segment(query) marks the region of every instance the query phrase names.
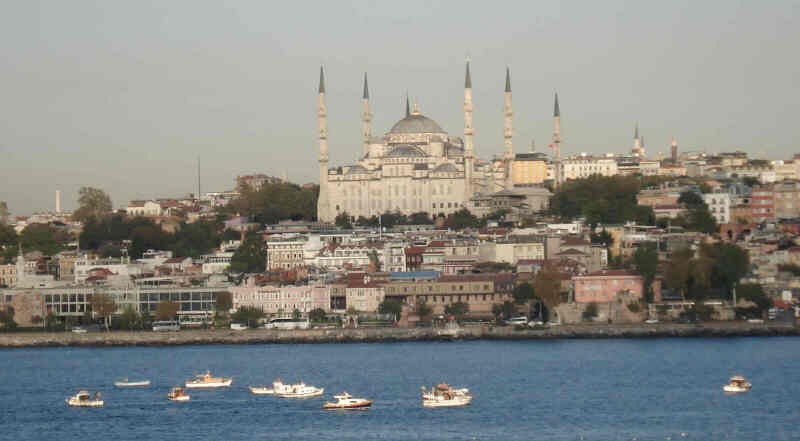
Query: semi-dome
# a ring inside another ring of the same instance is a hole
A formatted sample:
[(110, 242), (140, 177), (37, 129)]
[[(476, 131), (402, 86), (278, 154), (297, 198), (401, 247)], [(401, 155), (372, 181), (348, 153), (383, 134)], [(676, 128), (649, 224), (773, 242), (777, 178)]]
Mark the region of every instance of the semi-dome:
[(433, 173), (444, 172), (448, 172), (450, 173), (457, 172), (457, 169), (453, 164), (449, 163), (443, 163), (434, 169)]
[(389, 132), (390, 134), (411, 133), (445, 133), (443, 129), (433, 120), (416, 112), (411, 114), (394, 124), (394, 125)]
[(387, 156), (390, 157), (423, 157), (427, 156), (423, 151), (416, 147), (411, 145), (399, 145), (392, 149)]

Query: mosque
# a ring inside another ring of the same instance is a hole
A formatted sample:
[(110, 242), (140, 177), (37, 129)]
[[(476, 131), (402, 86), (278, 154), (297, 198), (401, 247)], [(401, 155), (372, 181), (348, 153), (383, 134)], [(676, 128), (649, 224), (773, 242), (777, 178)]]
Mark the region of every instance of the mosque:
[(435, 121), (423, 115), (415, 104), (412, 109), (407, 99), (405, 117), (394, 124), (383, 137), (372, 136), (368, 81), (365, 73), (362, 103), (362, 132), (363, 154), (355, 164), (330, 168), (328, 160), (328, 136), (324, 70), (320, 68), (318, 96), (320, 194), (318, 201), (318, 220), (331, 223), (339, 215), (345, 213), (352, 218), (375, 216), (387, 212), (399, 212), (407, 215), (418, 212), (427, 212), (430, 216), (445, 215), (460, 210), (476, 195), (489, 195), (498, 191), (513, 189), (512, 164), (514, 160), (512, 141), (511, 74), (506, 70), (504, 123), (504, 152), (502, 160), (490, 161), (476, 158), (473, 142), (472, 105), (472, 85), (468, 61), (465, 76), (464, 101), (464, 126), (463, 137), (451, 136)]

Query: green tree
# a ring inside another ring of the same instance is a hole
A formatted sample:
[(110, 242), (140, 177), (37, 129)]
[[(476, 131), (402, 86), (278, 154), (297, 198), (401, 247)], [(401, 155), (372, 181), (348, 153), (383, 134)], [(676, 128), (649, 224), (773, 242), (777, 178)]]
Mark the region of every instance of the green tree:
[(292, 313), (292, 318), (296, 320), (301, 318), (302, 315), (299, 309), (295, 308)]
[(66, 244), (71, 241), (71, 237), (66, 231), (47, 224), (31, 224), (24, 229), (19, 237), (19, 241), (22, 245), (24, 252), (39, 251), (46, 255), (54, 255), (61, 251)]
[(457, 319), (460, 319), (469, 312), (469, 304), (459, 301), (445, 306), (444, 311), (445, 315), (453, 316)]
[(569, 181), (560, 186), (550, 200), (550, 213), (560, 218), (569, 220), (583, 216), (591, 226), (599, 224), (616, 224), (632, 221), (642, 224), (652, 225), (655, 221), (654, 214), (652, 208), (645, 206), (638, 206), (636, 197), (641, 187), (639, 179), (632, 176), (620, 176), (606, 177), (595, 175), (587, 178)]
[(258, 233), (252, 232), (247, 234), (245, 240), (242, 244), (234, 253), (231, 260), (231, 264), (229, 268), (229, 272), (234, 273), (260, 273), (265, 271), (266, 267), (266, 260), (267, 256), (262, 237)]
[(79, 191), (78, 203), (79, 207), (73, 214), (73, 219), (80, 222), (86, 222), (90, 217), (101, 218), (108, 214), (112, 211), (112, 203), (110, 197), (103, 190), (92, 187), (82, 187)]
[(604, 229), (599, 233), (592, 233), (590, 236), (591, 242), (594, 244), (600, 244), (606, 247), (608, 247), (612, 245), (614, 241), (613, 236)]
[(342, 212), (335, 217), (335, 224), (338, 228), (345, 229), (351, 229), (353, 228), (352, 224), (350, 220), (350, 215), (346, 212)]
[(141, 325), (141, 319), (139, 313), (131, 305), (127, 305), (123, 310), (120, 316), (120, 327), (127, 330), (132, 331), (140, 327)]
[(18, 237), (14, 228), (9, 225), (0, 223), (0, 263), (11, 261), (18, 252)]
[(590, 302), (586, 307), (582, 314), (583, 320), (587, 321), (591, 321), (598, 316), (598, 305), (594, 302)]
[(396, 299), (386, 298), (379, 304), (378, 311), (381, 314), (391, 314), (394, 318), (395, 321), (401, 316), (402, 312), (402, 302)]
[(408, 218), (408, 223), (414, 225), (428, 225), (433, 224), (433, 220), (427, 212), (416, 212), (411, 214)]
[(155, 316), (157, 320), (172, 320), (176, 317), (177, 313), (180, 309), (180, 304), (176, 302), (170, 300), (166, 300), (158, 303)]
[(381, 263), (378, 256), (377, 252), (374, 248), (368, 252), (368, 257), (370, 261), (371, 265), (373, 265), (376, 272), (380, 272), (381, 270)]
[(215, 311), (218, 313), (228, 314), (233, 307), (232, 300), (232, 296), (230, 292), (221, 292), (216, 294), (215, 299)]
[(15, 312), (13, 308), (9, 306), (5, 308), (0, 310), (0, 326), (4, 332), (16, 330), (17, 324), (14, 319)]
[(715, 243), (713, 244), (703, 244), (700, 248), (700, 255), (712, 262), (710, 277), (710, 283), (713, 288), (722, 289), (727, 297), (730, 298), (732, 294), (732, 287), (748, 272), (750, 265), (750, 260), (747, 251), (734, 244), (728, 243)]
[(479, 219), (466, 208), (461, 209), (448, 215), (445, 221), (445, 225), (449, 228), (457, 231), (469, 228), (479, 228), (483, 225), (483, 221)]
[(633, 270), (644, 278), (644, 299), (646, 303), (651, 303), (653, 299), (653, 294), (652, 285), (658, 270), (659, 259), (655, 243), (648, 242), (639, 247), (631, 257)]
[(516, 310), (514, 303), (510, 301), (506, 301), (501, 304), (493, 304), (492, 309), (492, 313), (494, 316), (497, 323), (501, 322), (509, 319), (515, 314)]
[(316, 309), (312, 309), (309, 313), (309, 317), (310, 321), (317, 323), (321, 322), (325, 322), (327, 319), (327, 314), (324, 309), (320, 308), (314, 308)]
[(552, 263), (548, 262), (538, 271), (533, 280), (533, 289), (535, 297), (543, 303), (547, 310), (546, 315), (562, 302), (561, 287), (561, 276), (556, 268)]
[(247, 326), (252, 328), (257, 327), (259, 322), (264, 316), (263, 311), (258, 308), (254, 307), (246, 306), (242, 306), (234, 312), (231, 318), (234, 322), (247, 324)]
[(171, 239), (173, 243), (170, 248), (175, 256), (198, 258), (204, 254), (208, 254), (219, 246), (221, 242), (220, 234), (218, 234), (215, 222), (207, 220), (202, 220), (192, 223), (181, 223), (178, 230)]
[(6, 201), (0, 201), (0, 225), (7, 225), (9, 216), (10, 215), (7, 203)]
[(736, 287), (737, 299), (747, 300), (756, 304), (755, 310), (759, 315), (773, 306), (774, 302), (772, 300), (765, 292), (761, 284), (741, 284)]
[(516, 304), (521, 305), (525, 304), (534, 298), (534, 289), (532, 285), (528, 282), (524, 282), (514, 287), (512, 292), (512, 296)]
[(414, 310), (417, 316), (422, 319), (429, 317), (432, 313), (432, 308), (427, 305), (427, 300), (423, 297), (417, 297), (416, 304)]
[(106, 331), (109, 331), (111, 322), (111, 318), (117, 309), (117, 304), (112, 296), (101, 292), (97, 292), (91, 295), (90, 303), (93, 313), (99, 315), (103, 320)]

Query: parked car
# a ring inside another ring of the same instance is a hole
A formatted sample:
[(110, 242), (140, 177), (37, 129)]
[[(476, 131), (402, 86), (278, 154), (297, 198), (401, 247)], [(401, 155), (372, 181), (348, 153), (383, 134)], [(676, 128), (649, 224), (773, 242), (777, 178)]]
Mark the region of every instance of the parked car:
[(526, 324), (530, 327), (540, 326), (544, 326), (545, 324), (545, 323), (539, 320), (535, 320), (537, 321), (531, 321)]
[(750, 323), (759, 324), (764, 323), (764, 319), (752, 318), (747, 320), (749, 324)]
[(75, 326), (70, 330), (74, 333), (86, 333), (88, 332), (86, 328), (79, 326)]
[(527, 317), (523, 316), (519, 316), (517, 317), (513, 317), (506, 321), (506, 324), (511, 325), (519, 325), (523, 326), (527, 325), (528, 322)]
[(659, 320), (654, 318), (650, 318), (652, 319), (648, 319), (644, 322), (647, 324), (655, 324), (659, 323)]
[(235, 330), (244, 330), (248, 329), (248, 326), (246, 324), (236, 323), (231, 323), (230, 325), (230, 329)]

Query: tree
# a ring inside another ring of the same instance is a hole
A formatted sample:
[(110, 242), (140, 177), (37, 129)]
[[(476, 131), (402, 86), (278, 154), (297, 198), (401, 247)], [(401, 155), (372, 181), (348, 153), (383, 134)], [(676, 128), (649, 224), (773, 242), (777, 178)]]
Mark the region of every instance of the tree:
[(249, 306), (242, 306), (233, 313), (232, 318), (234, 322), (247, 324), (251, 328), (258, 326), (258, 322), (265, 316), (262, 310), (258, 308)]
[(313, 322), (325, 322), (327, 319), (327, 314), (324, 309), (320, 308), (314, 308), (316, 309), (312, 309), (309, 313), (309, 319)]
[(584, 179), (572, 180), (559, 187), (551, 198), (549, 207), (550, 213), (563, 219), (572, 219), (583, 216), (591, 226), (599, 224), (616, 224), (634, 221), (640, 224), (652, 224), (655, 220), (653, 211), (651, 207), (637, 205), (636, 197), (641, 187), (641, 183), (637, 177), (629, 176), (619, 176), (607, 177), (596, 175)]
[(423, 297), (418, 297), (416, 303), (414, 311), (419, 318), (425, 318), (429, 317), (432, 313), (432, 308), (427, 305), (427, 300)]
[(703, 244), (700, 248), (700, 256), (710, 260), (712, 263), (710, 274), (710, 283), (713, 288), (719, 288), (723, 289), (726, 296), (730, 298), (733, 286), (748, 272), (750, 265), (750, 259), (747, 251), (734, 244), (728, 243), (716, 243), (712, 244)]
[(738, 299), (747, 300), (756, 304), (755, 312), (760, 315), (766, 310), (772, 307), (774, 303), (771, 298), (768, 297), (761, 284), (742, 284), (737, 286), (736, 291)]
[(79, 191), (78, 203), (79, 207), (73, 214), (73, 219), (80, 222), (85, 222), (90, 218), (101, 218), (110, 213), (112, 209), (112, 203), (110, 197), (103, 190), (91, 187), (82, 187)]
[(18, 237), (14, 228), (9, 225), (0, 223), (0, 263), (12, 260), (14, 256), (16, 256), (18, 252)]
[(614, 241), (613, 236), (604, 229), (599, 233), (592, 233), (590, 236), (591, 242), (594, 244), (600, 244), (606, 247), (610, 247)]
[(267, 256), (262, 237), (258, 233), (252, 232), (247, 234), (243, 243), (234, 253), (231, 259), (231, 264), (229, 268), (229, 272), (236, 273), (260, 273), (265, 271), (266, 267), (266, 260)]
[(469, 304), (460, 301), (458, 302), (446, 305), (444, 311), (446, 315), (454, 316), (456, 319), (460, 319), (469, 312)]
[(680, 204), (683, 204), (690, 208), (702, 205), (706, 204), (705, 203), (702, 197), (698, 194), (693, 191), (688, 190), (681, 193), (677, 202)]
[(139, 313), (131, 305), (127, 305), (123, 310), (120, 316), (120, 327), (127, 330), (132, 331), (140, 326), (141, 322)]
[(545, 306), (548, 310), (552, 310), (562, 302), (561, 291), (561, 277), (558, 271), (553, 264), (548, 262), (539, 270), (534, 278), (533, 287), (535, 298), (539, 299)]
[(19, 237), (19, 241), (22, 245), (23, 250), (27, 252), (36, 250), (41, 252), (46, 255), (52, 255), (56, 254), (62, 250), (65, 244), (71, 241), (71, 237), (66, 231), (47, 224), (31, 224), (24, 229)]
[(9, 211), (8, 206), (6, 201), (0, 201), (0, 226), (7, 225), (9, 216)]
[(2, 325), (3, 331), (13, 330), (17, 328), (17, 324), (14, 320), (15, 310), (9, 306), (4, 309), (0, 310), (0, 325)]
[(468, 228), (480, 228), (484, 223), (474, 215), (466, 208), (461, 209), (448, 215), (445, 221), (445, 225), (449, 228), (455, 230), (462, 230)]
[(180, 309), (180, 304), (176, 302), (169, 300), (165, 300), (158, 303), (156, 311), (156, 320), (173, 320), (177, 314)]
[(514, 303), (506, 300), (503, 304), (493, 304), (492, 309), (492, 313), (495, 317), (497, 323), (510, 319), (514, 314), (516, 310)]
[(232, 303), (232, 296), (230, 292), (221, 292), (216, 294), (215, 299), (215, 309), (217, 313), (222, 313), (227, 314), (233, 306)]
[(301, 311), (300, 313), (299, 309), (295, 308), (292, 313), (292, 318), (296, 320), (301, 318)]
[(352, 229), (352, 225), (350, 219), (350, 215), (346, 212), (342, 212), (335, 217), (335, 224), (338, 228), (343, 229)]
[(380, 272), (381, 270), (381, 264), (376, 250), (374, 249), (373, 249), (368, 252), (368, 257), (371, 265), (375, 272)]
[(590, 302), (586, 307), (582, 314), (582, 318), (586, 321), (590, 321), (598, 316), (598, 305), (594, 302)]
[(263, 224), (273, 224), (285, 219), (312, 221), (316, 219), (317, 201), (320, 187), (316, 185), (301, 187), (295, 184), (287, 183), (268, 183), (263, 185), (258, 190), (246, 185), (238, 187), (240, 196), (229, 204), (226, 209), (229, 214), (237, 214), (248, 217), (253, 221)]
[(631, 257), (633, 270), (644, 278), (644, 299), (646, 303), (651, 303), (653, 299), (652, 285), (658, 270), (658, 265), (659, 261), (655, 243), (649, 242), (638, 248)]
[(106, 331), (109, 331), (112, 315), (117, 311), (117, 304), (112, 296), (104, 293), (99, 292), (92, 294), (90, 304), (93, 312), (103, 318)]
[(512, 292), (512, 296), (515, 303), (521, 305), (526, 303), (534, 298), (534, 289), (532, 285), (527, 282), (523, 282), (515, 287)]
[(427, 212), (416, 212), (409, 215), (408, 220), (409, 224), (416, 225), (429, 225), (434, 223), (430, 216)]
[(394, 317), (394, 321), (398, 319), (402, 313), (402, 302), (396, 299), (386, 298), (379, 304), (378, 311), (381, 314), (390, 314)]

